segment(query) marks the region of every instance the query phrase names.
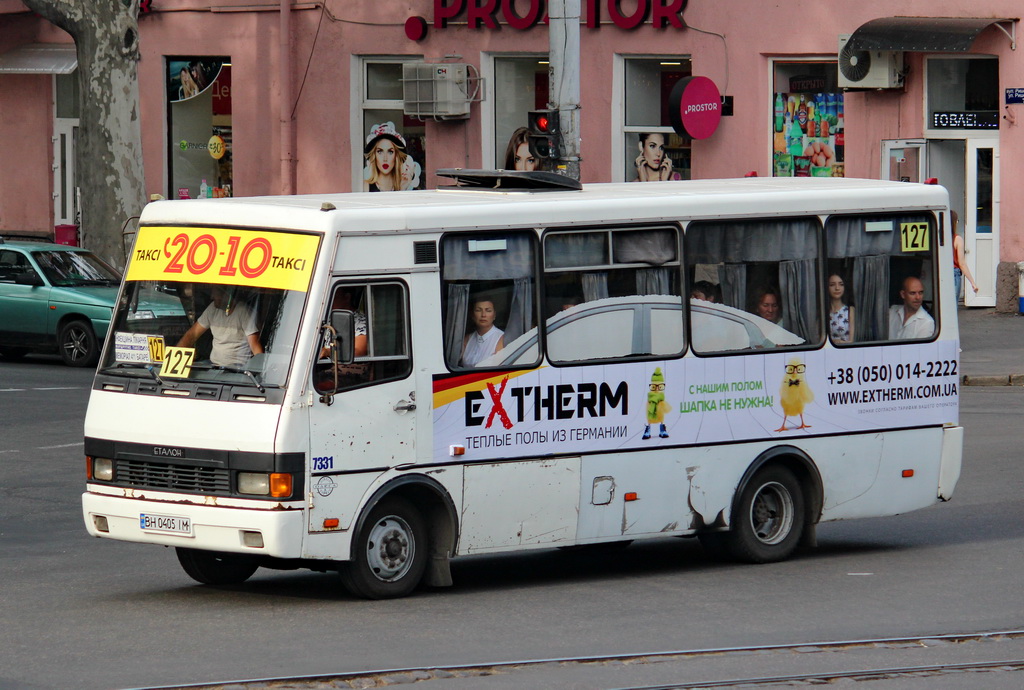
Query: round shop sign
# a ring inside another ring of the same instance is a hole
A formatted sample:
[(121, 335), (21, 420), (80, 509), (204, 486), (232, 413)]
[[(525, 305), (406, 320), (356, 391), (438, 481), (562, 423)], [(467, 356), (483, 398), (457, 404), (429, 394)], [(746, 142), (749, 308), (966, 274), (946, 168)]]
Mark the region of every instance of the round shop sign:
[(208, 142), (208, 150), (212, 158), (219, 160), (224, 156), (225, 150), (225, 143), (222, 137), (218, 135), (212, 135)]
[(680, 135), (694, 139), (704, 139), (709, 137), (717, 130), (722, 114), (722, 105), (721, 96), (717, 87), (710, 78), (699, 76), (690, 76), (679, 80), (673, 88), (670, 96), (669, 107), (671, 120), (674, 130)]

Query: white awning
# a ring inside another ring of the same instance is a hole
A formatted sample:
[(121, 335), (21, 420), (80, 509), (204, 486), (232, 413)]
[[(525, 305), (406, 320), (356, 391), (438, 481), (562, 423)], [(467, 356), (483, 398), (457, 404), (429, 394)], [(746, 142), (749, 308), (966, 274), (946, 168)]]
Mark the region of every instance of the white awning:
[(77, 67), (77, 59), (76, 48), (74, 44), (43, 44), (39, 43), (20, 46), (0, 55), (0, 74), (71, 74)]

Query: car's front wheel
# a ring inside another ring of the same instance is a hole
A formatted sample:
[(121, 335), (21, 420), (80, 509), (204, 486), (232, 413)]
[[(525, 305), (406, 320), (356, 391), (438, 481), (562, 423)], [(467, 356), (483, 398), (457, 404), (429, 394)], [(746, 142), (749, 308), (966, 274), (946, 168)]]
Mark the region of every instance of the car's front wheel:
[(97, 363), (99, 351), (99, 343), (89, 323), (81, 320), (74, 320), (66, 323), (62, 326), (58, 334), (58, 345), (59, 353), (64, 363), (69, 366), (78, 367), (92, 366)]

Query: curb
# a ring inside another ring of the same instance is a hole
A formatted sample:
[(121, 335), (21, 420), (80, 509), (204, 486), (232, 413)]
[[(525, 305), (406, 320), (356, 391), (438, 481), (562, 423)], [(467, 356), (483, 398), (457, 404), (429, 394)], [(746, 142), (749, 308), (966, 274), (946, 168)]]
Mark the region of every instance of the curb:
[(1024, 374), (1011, 374), (1007, 375), (962, 375), (961, 380), (961, 386), (1024, 386)]

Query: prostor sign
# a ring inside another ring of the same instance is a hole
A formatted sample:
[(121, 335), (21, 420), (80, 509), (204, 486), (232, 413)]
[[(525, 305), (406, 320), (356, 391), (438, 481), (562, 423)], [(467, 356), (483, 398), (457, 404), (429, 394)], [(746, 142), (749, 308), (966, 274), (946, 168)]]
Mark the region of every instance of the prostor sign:
[[(471, 29), (497, 29), (505, 27), (515, 30), (528, 30), (540, 23), (547, 23), (547, 0), (433, 0), (433, 22), (429, 23), (425, 18), (418, 16), (409, 17), (405, 24), (406, 35), (410, 40), (419, 41), (426, 37), (428, 25), (432, 25), (435, 29), (446, 29), (450, 22), (464, 22)], [(686, 29), (682, 15), (689, 0), (581, 0), (585, 16), (584, 27), (598, 29), (605, 15), (618, 28), (630, 30), (649, 22), (654, 28), (665, 28)]]
[(669, 97), (669, 114), (674, 130), (680, 135), (694, 139), (704, 139), (710, 137), (716, 130), (722, 117), (722, 102), (720, 92), (712, 80), (702, 76), (692, 76), (678, 80)]

